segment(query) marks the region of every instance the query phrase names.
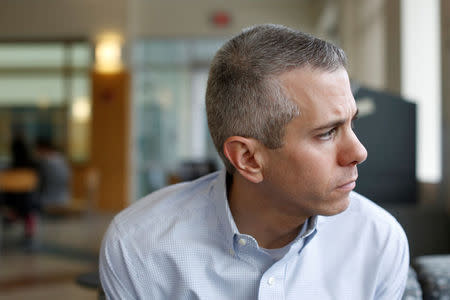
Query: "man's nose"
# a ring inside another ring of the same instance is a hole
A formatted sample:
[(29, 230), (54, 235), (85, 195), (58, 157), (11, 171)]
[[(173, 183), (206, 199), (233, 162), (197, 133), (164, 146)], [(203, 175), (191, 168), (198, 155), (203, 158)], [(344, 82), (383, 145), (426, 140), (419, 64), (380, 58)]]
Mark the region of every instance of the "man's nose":
[(361, 143), (355, 134), (351, 129), (347, 136), (343, 142), (339, 156), (339, 164), (343, 166), (356, 165), (361, 163), (366, 160), (367, 156), (367, 151), (365, 147)]

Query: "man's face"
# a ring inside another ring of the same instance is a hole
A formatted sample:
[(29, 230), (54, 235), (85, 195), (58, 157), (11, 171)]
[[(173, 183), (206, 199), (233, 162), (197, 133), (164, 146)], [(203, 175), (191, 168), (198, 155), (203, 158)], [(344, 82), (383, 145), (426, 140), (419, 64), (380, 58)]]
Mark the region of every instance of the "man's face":
[(350, 191), (354, 188), (357, 175), (357, 165), (365, 160), (367, 156), (366, 150), (356, 137), (352, 129), (352, 123), (357, 113), (357, 108), (351, 91), (347, 72), (343, 68), (333, 72), (329, 72), (302, 68), (287, 72), (280, 76), (281, 82), (289, 98), (298, 105), (300, 115), (287, 124), (283, 147), (276, 149), (265, 149), (266, 161), (263, 172), (264, 177), (262, 185), (277, 210), (294, 215), (332, 215), (342, 212), (348, 207)]

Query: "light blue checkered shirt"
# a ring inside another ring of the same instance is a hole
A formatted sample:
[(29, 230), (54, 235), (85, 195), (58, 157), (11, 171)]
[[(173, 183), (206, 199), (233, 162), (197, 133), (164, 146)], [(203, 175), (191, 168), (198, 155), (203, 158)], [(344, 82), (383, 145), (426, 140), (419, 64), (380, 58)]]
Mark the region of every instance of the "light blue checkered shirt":
[(394, 218), (381, 208), (355, 192), (350, 195), (350, 206), (341, 214), (329, 217), (317, 216), (310, 218), (298, 236), (289, 246), (287, 253), (276, 262), (251, 236), (239, 233), (230, 211), (226, 196), (225, 170), (208, 175), (192, 182), (175, 185), (156, 192), (139, 201), (116, 216), (104, 237), (100, 258), (100, 274), (102, 285), (108, 299), (319, 299), (353, 299), (357, 300), (380, 299), (393, 300), (401, 298), (406, 283), (409, 260), (408, 244), (403, 230)]

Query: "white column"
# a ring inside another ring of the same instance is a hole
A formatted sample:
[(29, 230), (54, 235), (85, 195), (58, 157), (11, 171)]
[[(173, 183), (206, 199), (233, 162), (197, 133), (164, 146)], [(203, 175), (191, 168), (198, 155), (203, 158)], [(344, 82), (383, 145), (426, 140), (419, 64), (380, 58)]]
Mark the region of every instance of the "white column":
[(205, 69), (197, 69), (192, 72), (191, 91), (191, 116), (192, 120), (191, 135), (191, 152), (192, 158), (196, 159), (200, 159), (205, 157), (206, 153), (206, 125), (205, 100), (206, 86), (208, 75), (208, 71)]
[(441, 110), (441, 75), (440, 68), (441, 64), (440, 41), (440, 23), (439, 0), (402, 0), (401, 5), (401, 78), (402, 94), (417, 103), (417, 146), (417, 178), (422, 182), (438, 183), (441, 179)]

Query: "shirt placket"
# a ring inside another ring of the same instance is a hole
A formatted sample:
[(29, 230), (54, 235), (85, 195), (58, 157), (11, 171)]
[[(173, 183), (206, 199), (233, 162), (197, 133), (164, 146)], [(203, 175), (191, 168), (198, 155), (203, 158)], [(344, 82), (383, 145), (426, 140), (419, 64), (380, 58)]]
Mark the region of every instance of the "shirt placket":
[(280, 260), (271, 266), (263, 275), (260, 281), (258, 300), (281, 299), (285, 299), (285, 293), (286, 267), (288, 263), (292, 260), (298, 259), (299, 255), (303, 248), (307, 246), (307, 245), (316, 234), (316, 229), (312, 229), (302, 235), (298, 241), (294, 244), (286, 255)]
[(267, 271), (264, 273), (260, 281), (258, 299), (261, 300), (284, 299), (285, 273), (285, 268), (286, 264), (284, 263), (278, 263), (273, 266)]

